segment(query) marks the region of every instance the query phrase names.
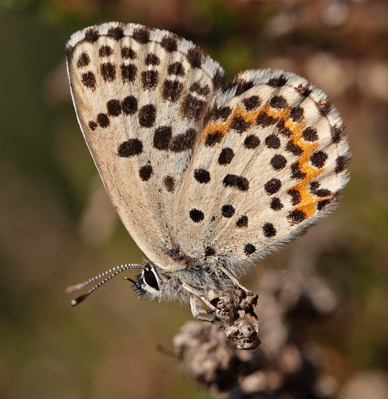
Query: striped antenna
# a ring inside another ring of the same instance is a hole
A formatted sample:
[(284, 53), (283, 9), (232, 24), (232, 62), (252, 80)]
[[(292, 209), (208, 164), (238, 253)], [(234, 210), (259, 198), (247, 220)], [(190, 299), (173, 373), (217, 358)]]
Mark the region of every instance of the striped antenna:
[(71, 304), (73, 307), (84, 301), (87, 297), (100, 287), (117, 275), (124, 271), (131, 269), (139, 268), (143, 268), (144, 266), (137, 264), (125, 264), (110, 269), (91, 278), (81, 283), (74, 285), (70, 286), (66, 289), (66, 293), (73, 293), (80, 290), (95, 281), (99, 280), (104, 277), (104, 279), (95, 285), (91, 288), (85, 293), (76, 298), (71, 301)]

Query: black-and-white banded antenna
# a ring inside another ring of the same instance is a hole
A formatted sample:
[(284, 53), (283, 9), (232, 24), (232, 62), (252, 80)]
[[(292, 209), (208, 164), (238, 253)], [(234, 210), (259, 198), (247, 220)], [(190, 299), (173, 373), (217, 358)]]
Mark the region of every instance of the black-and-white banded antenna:
[(123, 272), (130, 269), (140, 269), (144, 267), (143, 265), (135, 264), (126, 264), (118, 266), (112, 268), (89, 279), (81, 283), (74, 285), (70, 286), (66, 289), (66, 293), (73, 293), (82, 289), (86, 286), (94, 282), (103, 278), (105, 278), (99, 282), (91, 288), (85, 293), (72, 300), (71, 304), (73, 307), (77, 305), (82, 302), (96, 290), (114, 277)]

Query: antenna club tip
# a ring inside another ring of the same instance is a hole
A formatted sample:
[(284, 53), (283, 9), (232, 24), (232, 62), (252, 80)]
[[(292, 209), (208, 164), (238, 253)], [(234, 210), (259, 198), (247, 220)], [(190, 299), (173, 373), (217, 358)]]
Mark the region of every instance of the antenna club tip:
[(75, 292), (81, 289), (82, 287), (82, 285), (80, 284), (75, 284), (77, 285), (72, 285), (66, 288), (65, 293), (70, 294)]
[(85, 300), (90, 294), (90, 292), (86, 293), (76, 298), (71, 301), (71, 306), (74, 307), (76, 306)]

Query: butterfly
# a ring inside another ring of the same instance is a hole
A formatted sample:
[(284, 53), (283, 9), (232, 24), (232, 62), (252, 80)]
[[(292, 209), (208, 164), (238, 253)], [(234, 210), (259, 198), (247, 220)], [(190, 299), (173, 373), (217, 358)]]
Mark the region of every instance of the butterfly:
[(227, 82), (222, 68), (194, 44), (167, 31), (149, 28), (141, 25), (112, 22), (90, 27), (73, 34), (66, 46), (67, 64), (72, 97), (80, 127), (108, 194), (124, 225), (147, 259), (143, 265), (126, 264), (109, 270), (81, 284), (70, 287), (71, 293), (100, 278), (106, 278), (72, 303), (78, 304), (103, 283), (124, 270), (138, 268), (142, 270), (136, 280), (129, 279), (137, 295), (147, 299), (188, 301), (194, 318), (210, 321), (223, 328), (227, 337), (240, 349), (255, 349), (259, 344), (259, 323), (254, 309), (258, 297), (239, 283), (238, 278), (265, 255), (298, 236), (333, 209), (338, 200), (340, 191), (348, 182), (349, 147), (342, 119), (325, 94), (302, 77), (280, 70), (246, 70)]

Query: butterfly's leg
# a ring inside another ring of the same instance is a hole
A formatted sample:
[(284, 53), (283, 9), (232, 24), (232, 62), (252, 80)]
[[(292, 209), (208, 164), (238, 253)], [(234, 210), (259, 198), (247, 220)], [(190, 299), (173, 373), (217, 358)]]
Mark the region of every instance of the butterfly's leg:
[(245, 287), (240, 284), (239, 281), (224, 268), (222, 266), (217, 268), (228, 277), (238, 289), (239, 289), (246, 294), (245, 295), (239, 296), (238, 295), (239, 299), (238, 305), (241, 309), (247, 312), (256, 316), (254, 311), (254, 307), (257, 305), (258, 295), (253, 293)]
[[(182, 283), (182, 287), (192, 294), (190, 297), (190, 306), (192, 311), (193, 317), (199, 320), (204, 321), (210, 322), (219, 326), (222, 326), (216, 320), (205, 317), (200, 315), (200, 313), (205, 313), (212, 314), (217, 317), (222, 317), (222, 314), (219, 309), (214, 306), (210, 301), (199, 292), (193, 288), (186, 284)], [(198, 306), (199, 298), (210, 310), (206, 310)]]
[[(199, 320), (205, 321), (209, 321), (216, 325), (221, 327), (225, 325), (223, 323), (228, 324), (233, 323), (235, 314), (236, 313), (229, 308), (224, 306), (224, 307), (215, 306), (205, 297), (191, 287), (184, 284), (182, 284), (189, 292), (193, 294), (190, 298), (190, 304), (193, 316)], [(204, 313), (215, 315), (215, 319), (210, 319), (199, 314)], [(199, 300), (200, 300), (210, 309), (203, 309)], [(220, 299), (219, 295), (214, 298)], [(209, 294), (210, 296), (210, 291), (214, 291), (210, 289)], [(223, 301), (218, 301), (219, 304)], [(218, 322), (222, 320), (222, 323)]]
[[(202, 293), (196, 290), (190, 286), (184, 283), (182, 283), (181, 286), (185, 289), (192, 294), (193, 294), (194, 298), (200, 298), (213, 312), (217, 310), (215, 306), (210, 303), (202, 294)], [(191, 296), (190, 298), (192, 298)]]
[(190, 307), (194, 318), (198, 319), (199, 320), (214, 323), (214, 320), (200, 315), (202, 313), (206, 313), (206, 310), (203, 309), (198, 306), (198, 302), (197, 297), (191, 296), (190, 299)]
[(244, 291), (248, 293), (250, 293), (250, 289), (249, 291), (247, 288), (240, 284), (240, 282), (230, 273), (223, 267), (221, 266), (217, 266), (217, 270), (218, 269), (228, 277), (233, 283), (236, 287), (240, 288)]

